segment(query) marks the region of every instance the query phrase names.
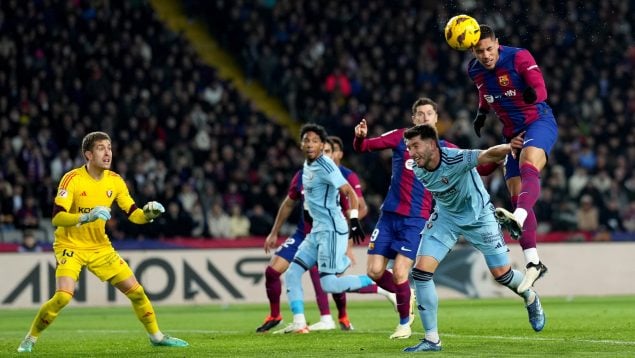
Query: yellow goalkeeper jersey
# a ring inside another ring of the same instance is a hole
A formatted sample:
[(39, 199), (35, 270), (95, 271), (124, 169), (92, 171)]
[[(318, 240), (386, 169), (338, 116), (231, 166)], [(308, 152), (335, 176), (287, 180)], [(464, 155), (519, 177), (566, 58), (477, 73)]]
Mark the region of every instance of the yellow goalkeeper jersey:
[[(136, 205), (130, 194), (125, 182), (120, 175), (109, 170), (105, 170), (101, 179), (97, 180), (90, 176), (85, 166), (71, 170), (65, 174), (60, 182), (54, 202), (55, 207), (53, 217), (58, 211), (63, 210), (69, 213), (88, 214), (95, 206), (111, 207), (114, 200), (118, 205), (128, 216), (137, 209)], [(58, 227), (55, 231), (55, 238), (54, 247), (85, 249), (93, 249), (111, 245), (105, 230), (105, 220), (97, 220), (90, 223), (66, 227)]]

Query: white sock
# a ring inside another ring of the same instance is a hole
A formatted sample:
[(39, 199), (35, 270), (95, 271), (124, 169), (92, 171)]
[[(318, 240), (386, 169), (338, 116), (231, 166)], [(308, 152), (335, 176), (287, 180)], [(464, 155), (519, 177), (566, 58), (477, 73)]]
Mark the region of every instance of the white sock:
[(534, 291), (530, 289), (529, 291), (528, 289), (529, 294), (525, 299), (525, 305), (528, 306), (532, 304), (535, 301), (536, 295)]
[(514, 212), (513, 213), (514, 216), (520, 225), (521, 229), (522, 228), (526, 219), (528, 215), (527, 211), (525, 209), (521, 208), (516, 208)]
[(440, 342), (440, 338), (438, 332), (434, 331), (430, 331), (432, 332), (426, 332), (425, 335), (425, 339), (429, 341), (434, 343), (438, 343)]
[(538, 264), (540, 261), (537, 250), (536, 248), (531, 248), (523, 250), (523, 252), (526, 263), (530, 263)]
[(293, 322), (298, 324), (305, 325), (306, 325), (306, 319), (304, 315), (305, 314), (299, 313), (301, 314), (294, 314), (293, 318)]
[(149, 334), (151, 341), (155, 342), (156, 343), (160, 342), (164, 337), (164, 334), (160, 331), (157, 332), (153, 334)]
[(330, 314), (328, 315), (321, 315), (320, 317), (320, 321), (327, 323), (329, 323), (333, 322), (333, 319), (331, 315)]

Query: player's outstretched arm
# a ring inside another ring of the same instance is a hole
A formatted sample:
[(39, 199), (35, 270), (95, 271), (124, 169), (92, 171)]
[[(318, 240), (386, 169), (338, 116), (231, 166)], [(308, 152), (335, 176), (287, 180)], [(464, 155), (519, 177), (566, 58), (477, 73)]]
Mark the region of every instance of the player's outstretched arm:
[(277, 246), (278, 234), (282, 226), (286, 221), (292, 212), (296, 204), (296, 200), (293, 199), (287, 196), (280, 205), (272, 228), (264, 243), (264, 249), (267, 254)]
[(490, 163), (495, 163), (504, 159), (507, 154), (511, 154), (515, 159), (518, 151), (522, 149), (523, 143), (523, 137), (526, 132), (522, 132), (511, 140), (510, 143), (493, 146), (484, 151), (480, 152), (478, 159), (478, 165)]

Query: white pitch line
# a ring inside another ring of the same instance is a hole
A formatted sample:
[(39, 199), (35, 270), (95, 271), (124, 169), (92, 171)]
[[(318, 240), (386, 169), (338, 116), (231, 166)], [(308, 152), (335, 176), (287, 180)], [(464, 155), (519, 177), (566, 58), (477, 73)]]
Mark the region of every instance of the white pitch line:
[[(478, 339), (499, 340), (522, 341), (528, 340), (535, 341), (568, 342), (573, 342), (593, 344), (605, 344), (618, 345), (635, 346), (635, 341), (613, 340), (589, 339), (562, 338), (558, 337), (514, 336), (473, 335), (469, 335), (446, 333), (442, 333), (441, 337), (452, 337)], [(215, 334), (243, 334), (247, 332), (240, 330), (235, 330), (231, 331), (227, 330), (169, 330), (169, 332), (182, 333)], [(71, 331), (71, 332), (82, 333), (93, 333), (120, 334), (143, 333), (139, 330), (80, 330)], [(356, 332), (367, 334), (389, 334), (393, 331), (361, 330), (357, 330)], [(2, 331), (0, 336), (9, 336), (22, 334), (24, 331)], [(413, 332), (413, 336), (423, 335), (423, 332)]]

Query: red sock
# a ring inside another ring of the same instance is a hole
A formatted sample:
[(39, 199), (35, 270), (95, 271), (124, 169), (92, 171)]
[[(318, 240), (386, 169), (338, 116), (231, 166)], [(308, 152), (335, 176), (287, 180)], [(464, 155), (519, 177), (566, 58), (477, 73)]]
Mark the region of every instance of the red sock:
[(309, 271), (312, 283), (315, 291), (316, 297), (316, 301), (321, 315), (330, 315), (330, 310), (328, 300), (328, 296), (323, 290), (320, 283), (320, 279), (319, 272), (317, 266), (313, 266)]
[(280, 278), (281, 274), (269, 266), (266, 267), (265, 274), (265, 283), (266, 291), (270, 306), (270, 314), (272, 317), (276, 317), (280, 316), (280, 306), (281, 286), (281, 282)]
[(523, 225), (523, 231), (519, 242), (523, 250), (531, 248), (536, 248), (537, 244), (536, 245), (537, 240), (536, 235), (537, 226), (537, 222), (535, 214), (532, 208), (531, 210), (528, 211), (528, 215)]
[(529, 213), (533, 208), (540, 195), (541, 188), (540, 179), (540, 173), (538, 169), (530, 164), (526, 163), (520, 166), (521, 186), (521, 190), (518, 199), (517, 207), (524, 209)]
[(371, 284), (371, 285), (361, 288), (355, 292), (362, 294), (373, 294), (378, 292), (378, 285), (376, 284)]
[(342, 318), (347, 317), (346, 305), (347, 301), (345, 293), (339, 293), (337, 294), (332, 294), (334, 302), (335, 302), (338, 312), (338, 318)]
[(404, 321), (407, 323), (409, 319), (410, 311), (410, 298), (411, 294), (410, 287), (408, 280), (400, 284), (396, 284), (396, 294), (397, 308), (399, 313), (401, 324), (405, 324)]
[(393, 275), (391, 271), (385, 270), (382, 276), (377, 280), (376, 281), (377, 285), (390, 292), (395, 293), (396, 293), (397, 289), (396, 285), (393, 281)]

